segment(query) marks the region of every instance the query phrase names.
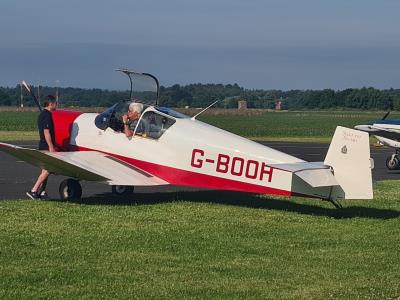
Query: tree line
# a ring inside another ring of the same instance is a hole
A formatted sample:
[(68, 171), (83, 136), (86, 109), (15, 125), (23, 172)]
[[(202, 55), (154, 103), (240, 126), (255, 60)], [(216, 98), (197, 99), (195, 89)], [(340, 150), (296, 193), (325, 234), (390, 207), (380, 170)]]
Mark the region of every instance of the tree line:
[[(326, 89), (322, 90), (292, 90), (286, 91), (278, 90), (246, 89), (236, 84), (191, 84), (183, 86), (176, 84), (169, 87), (160, 86), (160, 105), (172, 107), (205, 107), (216, 100), (220, 100), (216, 106), (223, 108), (237, 108), (239, 100), (246, 100), (248, 108), (275, 108), (277, 101), (281, 101), (283, 109), (332, 109), (349, 108), (353, 109), (400, 110), (400, 89), (376, 89), (371, 87), (367, 88), (352, 88), (341, 90)], [(67, 87), (69, 88), (58, 88), (60, 102), (64, 106), (107, 107), (129, 98), (129, 91), (119, 91), (103, 89), (88, 89)], [(0, 106), (20, 106), (20, 85), (14, 87), (0, 87)], [(40, 87), (40, 92), (42, 96), (50, 94), (55, 95), (56, 91), (55, 87)], [(23, 100), (24, 106), (34, 106), (33, 100), (25, 94)]]

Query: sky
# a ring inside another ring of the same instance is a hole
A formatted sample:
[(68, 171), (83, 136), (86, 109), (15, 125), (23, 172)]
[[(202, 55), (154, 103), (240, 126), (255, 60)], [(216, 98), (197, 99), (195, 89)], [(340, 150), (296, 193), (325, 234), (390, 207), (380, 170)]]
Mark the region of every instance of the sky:
[(248, 89), (338, 89), (367, 87), (384, 88), (400, 88), (400, 1), (394, 0), (300, 0), (204, 0), (200, 1), (180, 0), (156, 1), (116, 0), (112, 1), (98, 0), (34, 0), (0, 0), (0, 86), (15, 86), (23, 79), (35, 85), (112, 89), (128, 89), (128, 80), (114, 70), (121, 67), (157, 75), (161, 85), (170, 86), (174, 84), (207, 83), (237, 84)]

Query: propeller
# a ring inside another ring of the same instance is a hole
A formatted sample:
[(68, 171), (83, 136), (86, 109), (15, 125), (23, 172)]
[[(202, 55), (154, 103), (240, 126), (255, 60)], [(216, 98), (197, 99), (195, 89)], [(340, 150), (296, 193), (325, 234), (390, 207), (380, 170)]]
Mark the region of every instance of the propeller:
[(40, 112), (41, 110), (42, 112), (42, 109), (38, 100), (33, 92), (33, 91), (26, 82), (27, 81), (23, 80), (22, 79), (21, 84), (30, 94), (33, 98), (35, 102), (35, 103), (38, 107)]

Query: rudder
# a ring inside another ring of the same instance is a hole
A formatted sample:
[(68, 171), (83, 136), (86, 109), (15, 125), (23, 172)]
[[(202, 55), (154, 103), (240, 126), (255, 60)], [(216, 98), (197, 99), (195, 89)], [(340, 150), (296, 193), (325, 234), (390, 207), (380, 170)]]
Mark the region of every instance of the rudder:
[(325, 159), (324, 164), (332, 167), (335, 178), (345, 193), (345, 199), (373, 199), (372, 176), (372, 160), (370, 156), (369, 134), (364, 132), (339, 126), (337, 126)]

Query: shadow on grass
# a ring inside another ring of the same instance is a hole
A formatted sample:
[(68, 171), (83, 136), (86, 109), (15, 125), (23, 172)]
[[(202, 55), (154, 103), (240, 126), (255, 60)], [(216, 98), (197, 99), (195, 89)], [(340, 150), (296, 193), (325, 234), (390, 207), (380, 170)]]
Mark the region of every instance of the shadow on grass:
[[(382, 209), (369, 207), (355, 206), (344, 207), (341, 209), (337, 209), (332, 206), (328, 208), (323, 206), (322, 200), (315, 199), (315, 205), (294, 202), (293, 200), (266, 198), (262, 198), (257, 194), (223, 191), (198, 191), (194, 192), (178, 192), (145, 194), (134, 194), (128, 197), (119, 197), (110, 193), (100, 194), (91, 197), (70, 201), (71, 202), (89, 205), (145, 205), (183, 201), (205, 203), (213, 203), (260, 209), (265, 209), (281, 211), (293, 212), (306, 215), (323, 216), (339, 219), (356, 218), (391, 219), (400, 217), (400, 211), (388, 209)], [(346, 206), (346, 201), (341, 202)]]

